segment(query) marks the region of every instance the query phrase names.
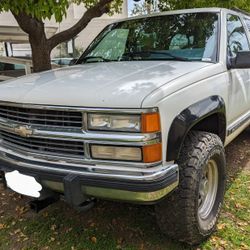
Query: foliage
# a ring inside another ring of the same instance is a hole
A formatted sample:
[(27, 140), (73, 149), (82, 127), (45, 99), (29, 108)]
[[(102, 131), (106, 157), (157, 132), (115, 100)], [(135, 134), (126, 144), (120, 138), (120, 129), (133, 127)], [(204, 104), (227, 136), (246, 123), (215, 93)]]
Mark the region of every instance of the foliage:
[(229, 9), (234, 7), (237, 8), (250, 12), (250, 7), (249, 0), (180, 0), (144, 0), (134, 4), (134, 8), (131, 13), (132, 16), (139, 15), (150, 14), (151, 12), (164, 11), (179, 9), (197, 8), (208, 7), (218, 7), (229, 8)]
[(162, 10), (185, 9), (188, 8), (210, 7), (216, 7), (231, 8), (236, 7), (240, 9), (245, 10), (250, 12), (250, 7), (249, 0), (191, 0), (193, 1), (187, 0), (159, 0), (159, 8)]
[(132, 9), (131, 14), (133, 16), (140, 15), (144, 15), (153, 13), (158, 11), (158, 1), (156, 0), (149, 0), (151, 1), (147, 1), (136, 3), (134, 4), (134, 8)]
[[(61, 22), (66, 15), (67, 11), (69, 7), (70, 3), (74, 3), (78, 5), (83, 4), (88, 9), (96, 5), (100, 1), (96, 0), (73, 0), (71, 1), (65, 0), (12, 0), (0, 0), (0, 13), (4, 11), (10, 11), (16, 14), (23, 12), (27, 14), (40, 20), (43, 20), (47, 18), (50, 19), (54, 16), (57, 22)], [(114, 0), (110, 5), (110, 13), (119, 12), (121, 9), (122, 0)]]

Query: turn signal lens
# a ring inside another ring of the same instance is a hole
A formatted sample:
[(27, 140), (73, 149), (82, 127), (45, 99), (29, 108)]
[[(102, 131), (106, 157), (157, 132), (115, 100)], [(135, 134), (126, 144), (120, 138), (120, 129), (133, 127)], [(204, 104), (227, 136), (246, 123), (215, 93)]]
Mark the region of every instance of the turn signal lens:
[(155, 144), (146, 146), (143, 147), (143, 162), (146, 163), (150, 163), (160, 161), (162, 160), (162, 145), (161, 143), (157, 143), (159, 144)]
[(147, 114), (142, 114), (142, 132), (145, 133), (149, 133), (156, 132), (160, 131), (160, 118), (159, 113), (145, 113)]

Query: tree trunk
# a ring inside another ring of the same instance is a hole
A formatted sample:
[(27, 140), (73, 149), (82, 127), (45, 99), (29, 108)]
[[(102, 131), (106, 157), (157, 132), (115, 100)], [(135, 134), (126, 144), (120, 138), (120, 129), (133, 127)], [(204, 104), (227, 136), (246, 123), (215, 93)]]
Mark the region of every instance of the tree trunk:
[(49, 70), (51, 69), (51, 60), (50, 58), (51, 50), (48, 44), (46, 37), (41, 38), (39, 36), (37, 40), (36, 34), (33, 34), (29, 36), (29, 40), (31, 45), (32, 52), (33, 72), (39, 72)]
[(39, 72), (52, 69), (51, 68), (50, 56), (51, 50), (49, 44), (43, 29), (42, 30), (38, 30), (31, 35), (29, 35), (29, 39), (31, 47), (32, 53), (33, 72)]
[(24, 32), (26, 32), (29, 36), (29, 40), (31, 47), (32, 52), (33, 72), (39, 72), (51, 69), (51, 65), (50, 56), (52, 48), (50, 43), (46, 37), (45, 30), (44, 22), (23, 12), (21, 12), (17, 14), (16, 13), (12, 13), (20, 26)]

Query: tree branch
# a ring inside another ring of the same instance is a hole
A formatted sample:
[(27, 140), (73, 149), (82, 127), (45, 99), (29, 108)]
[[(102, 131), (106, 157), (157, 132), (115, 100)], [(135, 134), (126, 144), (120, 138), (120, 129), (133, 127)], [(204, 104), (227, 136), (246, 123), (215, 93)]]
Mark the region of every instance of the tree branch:
[[(31, 35), (36, 32), (42, 32), (45, 34), (44, 28), (44, 24), (43, 21), (37, 19), (23, 12), (18, 12), (20, 13), (16, 14), (13, 12), (12, 13), (16, 20), (19, 25), (23, 31), (30, 35)], [(41, 35), (43, 35), (42, 33)]]
[(109, 4), (114, 0), (100, 0), (97, 4), (90, 8), (85, 12), (80, 20), (74, 25), (70, 28), (66, 30), (56, 34), (48, 40), (49, 45), (51, 49), (52, 49), (61, 43), (67, 41), (71, 39), (81, 32), (88, 24), (93, 18), (99, 17), (103, 15), (104, 13), (108, 13), (110, 9)]

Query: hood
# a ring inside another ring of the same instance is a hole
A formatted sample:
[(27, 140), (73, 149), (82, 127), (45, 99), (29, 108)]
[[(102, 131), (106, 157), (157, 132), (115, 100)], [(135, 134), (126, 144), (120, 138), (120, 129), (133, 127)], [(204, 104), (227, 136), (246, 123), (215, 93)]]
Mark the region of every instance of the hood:
[(210, 65), (210, 63), (198, 62), (154, 61), (131, 61), (126, 62), (94, 63), (79, 65), (31, 75), (4, 82), (0, 84), (0, 100), (3, 101), (23, 103), (41, 104), (85, 107), (140, 108), (144, 98), (159, 87), (175, 79)]

